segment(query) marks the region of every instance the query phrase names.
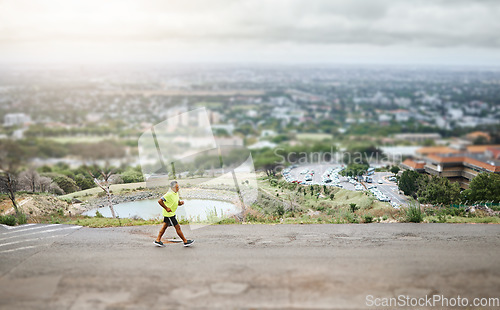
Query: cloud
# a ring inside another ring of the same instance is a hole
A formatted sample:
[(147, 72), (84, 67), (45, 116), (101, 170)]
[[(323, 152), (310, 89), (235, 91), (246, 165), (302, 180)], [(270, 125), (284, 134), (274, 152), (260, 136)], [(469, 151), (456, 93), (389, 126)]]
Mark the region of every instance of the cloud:
[(182, 59), (187, 56), (190, 60), (263, 59), (267, 56), (270, 61), (285, 59), (319, 59), (323, 60), (343, 58), (350, 59), (350, 54), (357, 55), (358, 59), (364, 60), (375, 55), (384, 62), (390, 53), (393, 59), (412, 61), (421, 55), (433, 62), (441, 62), (449, 58), (450, 53), (455, 54), (455, 62), (481, 56), (485, 62), (499, 63), (498, 50), (500, 46), (500, 1), (430, 0), (403, 1), (397, 0), (271, 0), (188, 0), (89, 0), (85, 1), (65, 0), (0, 0), (0, 62), (27, 58), (80, 59), (87, 57), (94, 59)]
[(116, 41), (161, 41), (176, 40), (204, 42), (258, 42), (264, 44), (287, 42), (299, 44), (353, 44), (392, 45), (396, 44), (437, 47), (444, 46), (475, 46), (491, 48), (500, 48), (500, 18), (500, 1), (360, 1), (352, 0), (336, 1), (262, 0), (228, 1), (224, 0), (156, 1), (28, 1), (0, 1), (0, 44), (30, 41), (69, 41), (73, 40)]

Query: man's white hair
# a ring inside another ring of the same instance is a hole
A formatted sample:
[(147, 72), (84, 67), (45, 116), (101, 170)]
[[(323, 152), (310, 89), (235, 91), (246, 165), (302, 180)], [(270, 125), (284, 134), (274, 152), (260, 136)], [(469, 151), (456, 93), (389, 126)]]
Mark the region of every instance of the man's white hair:
[(170, 184), (170, 188), (174, 188), (178, 183), (177, 181), (172, 181)]

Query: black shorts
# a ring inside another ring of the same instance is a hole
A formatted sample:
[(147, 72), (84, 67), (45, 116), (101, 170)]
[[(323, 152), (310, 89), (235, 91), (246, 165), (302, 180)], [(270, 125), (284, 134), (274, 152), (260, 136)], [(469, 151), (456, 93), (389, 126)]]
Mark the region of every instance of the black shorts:
[(164, 221), (167, 225), (168, 226), (174, 226), (178, 225), (178, 222), (175, 215), (171, 217), (164, 217)]

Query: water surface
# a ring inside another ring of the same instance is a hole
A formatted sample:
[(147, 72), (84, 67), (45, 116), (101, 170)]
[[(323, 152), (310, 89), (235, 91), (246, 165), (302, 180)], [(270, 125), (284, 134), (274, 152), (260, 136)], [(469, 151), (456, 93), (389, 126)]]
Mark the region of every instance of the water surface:
[[(208, 216), (216, 216), (220, 218), (229, 216), (240, 212), (239, 208), (233, 204), (228, 202), (215, 200), (189, 199), (184, 199), (185, 204), (183, 206), (179, 206), (176, 213), (178, 219), (185, 218), (183, 219), (202, 221), (207, 220)], [(158, 204), (157, 199), (151, 199), (117, 204), (113, 206), (116, 214), (121, 218), (128, 218), (139, 217), (145, 219), (154, 219), (162, 217), (162, 207)], [(97, 210), (105, 217), (111, 217), (111, 212), (108, 206), (104, 207), (92, 209), (83, 213), (82, 215), (95, 216)]]

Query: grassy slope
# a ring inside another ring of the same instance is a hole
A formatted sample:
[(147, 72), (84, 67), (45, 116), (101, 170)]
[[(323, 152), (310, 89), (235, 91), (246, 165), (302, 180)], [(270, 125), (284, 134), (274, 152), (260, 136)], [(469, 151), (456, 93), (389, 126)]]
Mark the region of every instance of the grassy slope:
[[(343, 189), (333, 189), (334, 197), (333, 201), (327, 193), (324, 198), (318, 198), (310, 195), (308, 186), (306, 185), (307, 195), (300, 194), (297, 201), (293, 219), (289, 213), (285, 215), (283, 221), (279, 221), (281, 217), (273, 215), (274, 209), (259, 208), (262, 200), (257, 202), (256, 207), (251, 214), (256, 215), (248, 222), (277, 223), (319, 223), (324, 222), (345, 223), (352, 219), (352, 216), (359, 221), (364, 222), (364, 216), (369, 215), (376, 219), (400, 220), (404, 212), (393, 209), (388, 203), (377, 201), (368, 191), (351, 191)], [(87, 218), (55, 218), (56, 222), (61, 222), (93, 227), (159, 224), (155, 220), (151, 221), (124, 219), (119, 220), (115, 219)], [(294, 191), (272, 186), (260, 173), (258, 184), (262, 195), (271, 200), (276, 205), (289, 205), (288, 196), (293, 195)], [(447, 223), (500, 223), (500, 218), (496, 217), (473, 218), (455, 217), (448, 216)], [(123, 190), (133, 190), (147, 187), (145, 181), (140, 183), (118, 184), (111, 187), (115, 194)], [(64, 195), (59, 198), (80, 198), (101, 193), (100, 187)], [(210, 180), (206, 178), (178, 179), (182, 187), (190, 187)], [(350, 210), (350, 204), (355, 204), (359, 209), (352, 214)], [(432, 223), (434, 217), (428, 215), (423, 221)], [(312, 210), (314, 215), (310, 216)]]

